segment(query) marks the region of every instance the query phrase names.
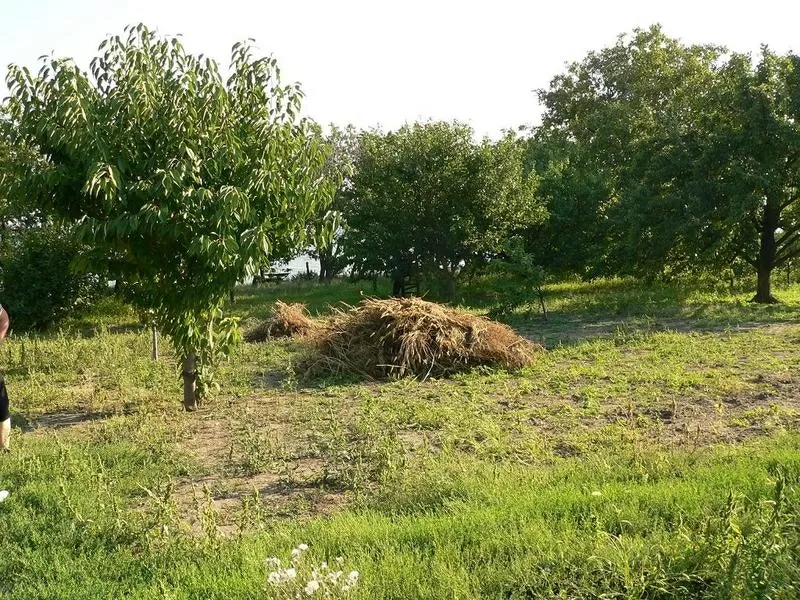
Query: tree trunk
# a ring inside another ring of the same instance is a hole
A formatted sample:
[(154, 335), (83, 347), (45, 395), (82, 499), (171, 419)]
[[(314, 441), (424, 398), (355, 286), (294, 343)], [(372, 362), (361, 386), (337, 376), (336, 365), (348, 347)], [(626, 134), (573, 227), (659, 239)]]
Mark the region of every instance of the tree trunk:
[(327, 250), (319, 253), (319, 261), (320, 267), (318, 279), (320, 283), (330, 283), (332, 276), (331, 272), (332, 270), (332, 260)]
[(336, 268), (337, 259), (334, 255), (333, 250), (330, 249), (320, 252), (319, 257), (320, 268), (319, 277), (319, 283), (330, 284), (335, 276), (339, 273), (340, 269)]
[(537, 293), (540, 305), (544, 320), (548, 320), (548, 316), (543, 289), (541, 287), (537, 287)]
[(394, 272), (392, 275), (392, 297), (403, 297), (405, 290), (404, 282), (404, 278), (402, 274), (398, 272)]
[(251, 283), (252, 287), (257, 287), (261, 284), (265, 283), (266, 279), (267, 271), (265, 265), (260, 265), (258, 269), (258, 273), (255, 273)]
[(158, 338), (158, 333), (157, 329), (154, 324), (152, 327), (152, 360), (158, 361), (159, 357)]
[(769, 304), (777, 303), (777, 299), (771, 294), (771, 275), (774, 267), (777, 250), (777, 246), (775, 238), (775, 233), (778, 227), (779, 215), (779, 204), (769, 199), (764, 207), (764, 214), (760, 239), (759, 255), (757, 265), (757, 289), (756, 294), (751, 301), (756, 303)]
[(442, 280), (442, 284), (441, 291), (443, 299), (447, 302), (452, 302), (455, 297), (455, 271), (450, 269), (444, 269), (444, 276)]
[(183, 370), (182, 374), (184, 383), (184, 397), (183, 402), (184, 406), (187, 411), (193, 411), (197, 409), (196, 384), (196, 354), (190, 353), (183, 359)]
[(115, 282), (114, 289), (114, 295), (118, 297), (122, 297), (124, 286), (124, 282), (121, 276), (117, 275)]
[(779, 302), (771, 293), (771, 275), (772, 271), (771, 267), (765, 267), (759, 264), (757, 274), (757, 290), (756, 294), (750, 302), (766, 304), (773, 304)]

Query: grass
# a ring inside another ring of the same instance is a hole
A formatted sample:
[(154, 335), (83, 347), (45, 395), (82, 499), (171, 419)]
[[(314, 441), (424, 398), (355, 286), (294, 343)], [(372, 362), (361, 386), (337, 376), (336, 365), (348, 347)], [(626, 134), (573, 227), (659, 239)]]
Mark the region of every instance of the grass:
[[(0, 487), (11, 494), (0, 506), (1, 598), (245, 598), (292, 597), (290, 590), (267, 585), (267, 556), (287, 557), (297, 543), (307, 542), (312, 563), (344, 556), (346, 568), (362, 573), (352, 598), (797, 598), (800, 578), (800, 368), (800, 285), (777, 290), (784, 304), (764, 308), (746, 303), (746, 296), (688, 288), (646, 287), (625, 280), (554, 286), (548, 289), (549, 320), (521, 311), (507, 318), (515, 327), (550, 347), (533, 366), (513, 374), (488, 369), (444, 380), (375, 382), (339, 378), (306, 380), (290, 367), (301, 351), (292, 340), (242, 345), (220, 368), (221, 393), (195, 414), (182, 413), (175, 357), (149, 360), (149, 335), (127, 309), (109, 300), (93, 315), (48, 335), (12, 337), (0, 352), (13, 403), (13, 451), (0, 456)], [(274, 299), (306, 302), (317, 316), (341, 299), (353, 303), (372, 290), (367, 284), (290, 285), (240, 290), (232, 309), (245, 320), (263, 317)]]

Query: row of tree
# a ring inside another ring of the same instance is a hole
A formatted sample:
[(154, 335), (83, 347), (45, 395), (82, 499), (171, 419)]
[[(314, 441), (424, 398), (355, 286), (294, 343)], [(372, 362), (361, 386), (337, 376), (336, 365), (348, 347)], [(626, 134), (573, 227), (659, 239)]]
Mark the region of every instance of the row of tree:
[[(759, 276), (755, 301), (771, 303), (770, 273), (800, 254), (800, 58), (763, 50), (757, 60), (713, 46), (688, 46), (666, 36), (658, 26), (621, 37), (615, 45), (571, 65), (538, 95), (545, 109), (542, 124), (523, 136), (510, 133), (498, 141), (476, 141), (472, 129), (460, 123), (417, 123), (389, 132), (334, 128), (325, 136), (315, 124), (299, 116), (302, 93), (297, 85), (282, 85), (274, 59), (254, 57), (247, 44), (234, 45), (229, 78), (223, 80), (214, 61), (186, 53), (177, 39), (161, 39), (141, 24), (103, 42), (87, 74), (69, 60), (43, 59), (38, 75), (13, 66), (7, 79), (11, 95), (0, 108), (0, 195), (3, 211), (2, 243), (16, 255), (22, 233), (37, 229), (70, 239), (81, 271), (124, 281), (123, 294), (169, 335), (183, 360), (186, 407), (192, 409), (211, 381), (209, 366), (236, 341), (237, 324), (223, 314), (223, 302), (234, 285), (270, 261), (310, 248), (319, 258), (323, 280), (349, 267), (356, 273), (391, 275), (398, 293), (409, 276), (422, 275), (441, 284), (442, 296), (451, 296), (458, 275), (502, 267), (516, 278), (518, 290), (533, 290), (543, 270), (554, 276), (633, 275), (652, 278), (692, 272), (753, 268)], [(4, 294), (15, 283), (5, 276)]]
[(538, 95), (545, 109), (542, 122), (525, 139), (510, 135), (497, 143), (475, 142), (468, 126), (444, 123), (415, 124), (390, 133), (334, 130), (329, 139), (342, 164), (347, 156), (352, 173), (334, 201), (343, 218), (335, 251), (319, 250), (324, 277), (349, 264), (357, 271), (383, 271), (399, 279), (412, 272), (440, 275), (450, 281), (454, 273), (510, 257), (508, 239), (522, 235), (526, 252), (551, 275), (669, 277), (689, 272), (757, 272), (756, 302), (772, 302), (771, 273), (800, 254), (800, 59), (792, 53), (781, 57), (764, 48), (758, 60), (714, 46), (684, 45), (655, 28), (621, 37), (613, 47), (592, 53), (557, 77)]

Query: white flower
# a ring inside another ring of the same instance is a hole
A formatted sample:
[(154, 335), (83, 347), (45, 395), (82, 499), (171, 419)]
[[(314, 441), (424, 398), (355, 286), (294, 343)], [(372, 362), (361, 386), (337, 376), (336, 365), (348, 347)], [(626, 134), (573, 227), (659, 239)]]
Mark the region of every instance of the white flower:
[(327, 570), (328, 568), (328, 563), (325, 561), (323, 561), (320, 566), (321, 569), (323, 570)]
[(300, 556), (302, 553), (302, 551), (298, 548), (294, 548), (293, 550), (292, 548), (291, 554), (292, 558), (296, 558)]
[(279, 567), (281, 563), (280, 559), (276, 557), (270, 557), (265, 560), (267, 566), (272, 567)]
[(334, 572), (330, 572), (327, 576), (328, 581), (329, 581), (335, 584), (342, 575), (344, 573), (341, 571), (336, 571)]
[(10, 494), (9, 491), (5, 490), (0, 490), (0, 502), (2, 502), (6, 500)]
[(340, 556), (335, 558), (335, 560), (337, 564), (341, 566), (344, 562), (344, 558)]
[(272, 585), (276, 585), (280, 583), (281, 579), (281, 575), (280, 572), (276, 572), (274, 571), (269, 573), (268, 578), (268, 583)]
[(355, 571), (351, 571), (348, 575), (348, 583), (350, 583), (350, 585), (354, 585), (358, 580), (359, 576), (359, 572), (354, 570)]
[(284, 571), (284, 575), (287, 580), (291, 580), (295, 578), (297, 574), (297, 572), (295, 568), (289, 568)]
[(304, 543), (300, 543), (297, 548), (302, 551), (304, 551), (308, 550), (308, 545)]
[(313, 579), (308, 581), (305, 587), (305, 591), (306, 595), (312, 595), (320, 588), (320, 584), (317, 580)]

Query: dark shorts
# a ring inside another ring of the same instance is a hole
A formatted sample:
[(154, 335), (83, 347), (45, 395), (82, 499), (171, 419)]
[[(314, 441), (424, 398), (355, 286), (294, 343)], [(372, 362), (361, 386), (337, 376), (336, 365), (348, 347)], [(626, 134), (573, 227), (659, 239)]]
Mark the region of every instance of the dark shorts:
[(0, 372), (0, 422), (4, 421), (10, 417), (9, 409), (9, 401), (7, 392), (3, 376)]

